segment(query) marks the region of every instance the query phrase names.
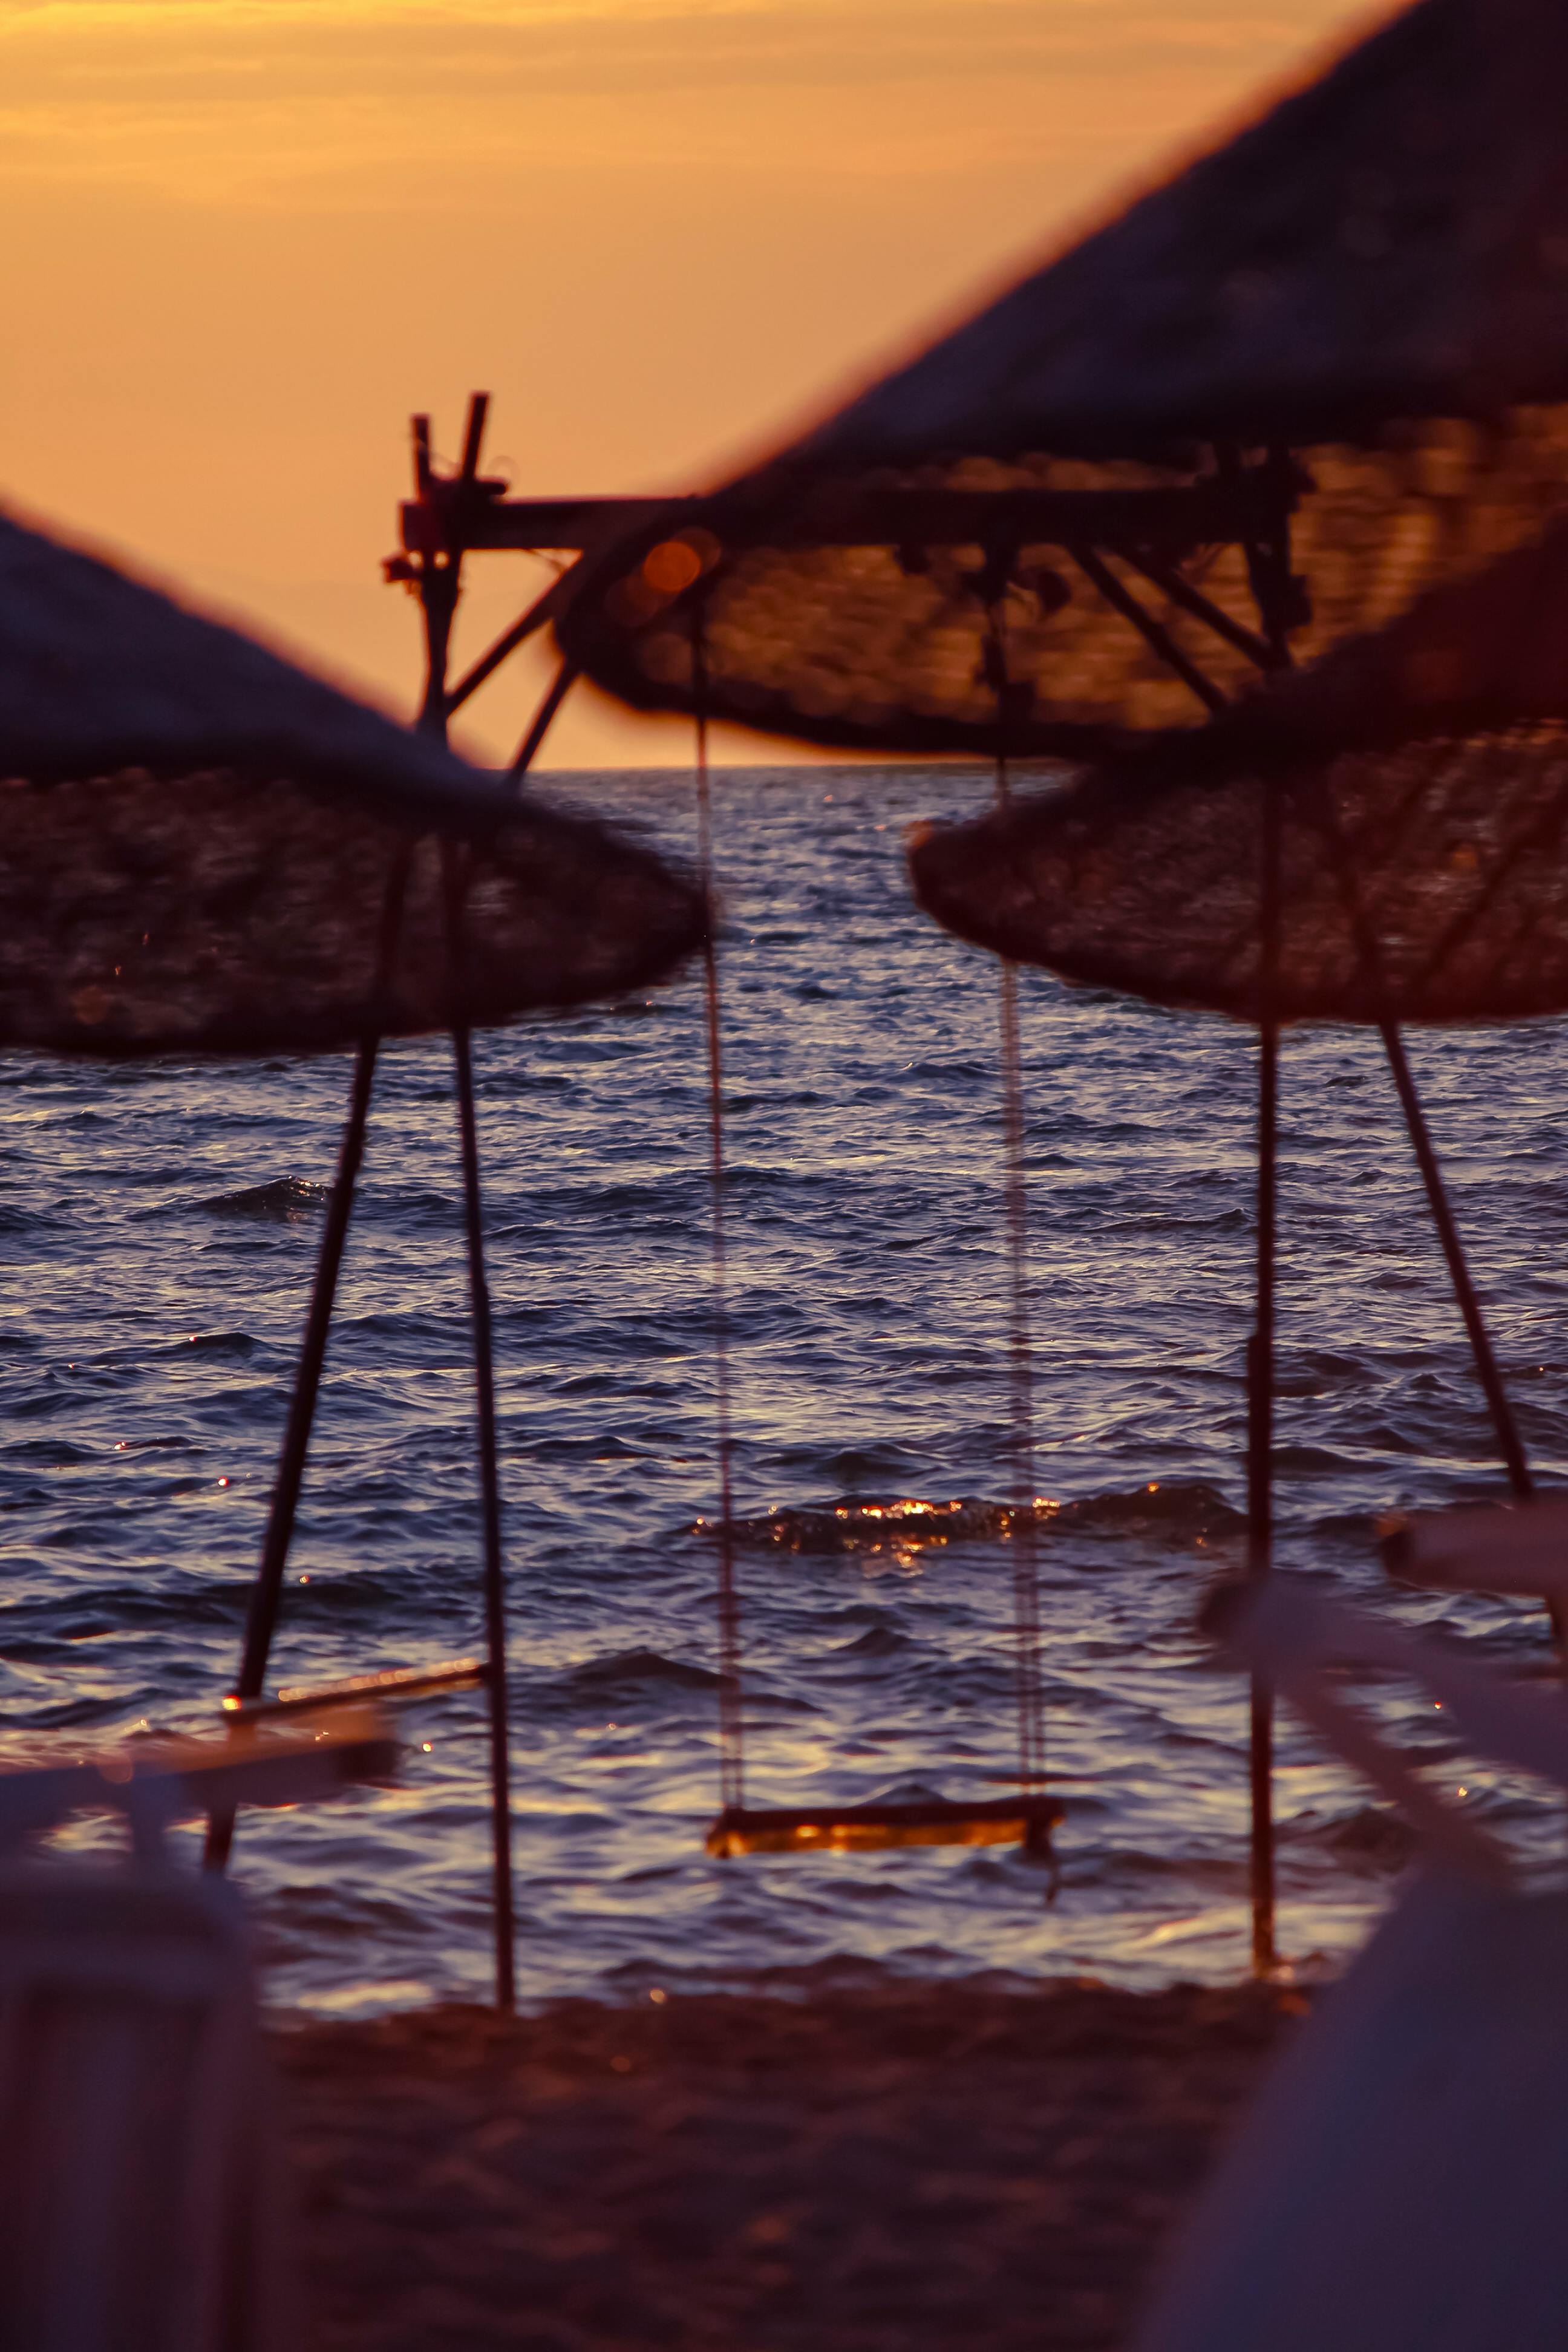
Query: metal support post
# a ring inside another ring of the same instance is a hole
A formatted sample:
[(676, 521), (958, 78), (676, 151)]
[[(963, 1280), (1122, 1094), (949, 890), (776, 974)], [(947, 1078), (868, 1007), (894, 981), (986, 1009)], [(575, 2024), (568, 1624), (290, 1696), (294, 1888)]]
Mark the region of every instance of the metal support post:
[(469, 1031), (458, 1025), (453, 1031), (475, 1370), (483, 1545), (483, 1588), (487, 1648), (491, 1794), (496, 2003), (508, 2012), (515, 2007), (514, 1918), (510, 1826), (506, 1635), (491, 1316), (484, 1258), (482, 1212)]
[[(479, 1462), (491, 1796), (496, 2003), (504, 2011), (515, 2007), (514, 1911), (511, 1857), (505, 1606), (490, 1306), (484, 1260), (482, 1209), (469, 1028), (466, 1021), (461, 928), (464, 864), (451, 845), (443, 845), (442, 859), (452, 1012), (452, 1031), (476, 1382), (477, 1437)], [(426, 681), (419, 725), (444, 741), (447, 720), (447, 670), (451, 628), (460, 589), (461, 543), (449, 547), (443, 562), (422, 559), (417, 578), (426, 643)], [(489, 395), (478, 394), (470, 401), (458, 488), (476, 479)]]
[[(1442, 1177), (1442, 1173), (1396, 1019), (1380, 944), (1363, 909), (1350, 849), (1328, 790), (1320, 784), (1306, 801), (1327, 842), (1358, 956), (1379, 1016), (1377, 1024), (1501, 1456), (1516, 1499), (1523, 1503), (1534, 1496), (1533, 1480)], [(1567, 1631), (1559, 1603), (1552, 1603), (1550, 1613), (1560, 1643)]]
[(1500, 1448), (1516, 1499), (1526, 1502), (1534, 1495), (1533, 1481), (1445, 1187), (1439, 1165), (1397, 1024), (1390, 1020), (1378, 1024), (1401, 1107)]
[[(330, 1196), (304, 1337), (273, 1488), (258, 1577), (252, 1594), (236, 1694), (240, 1698), (256, 1698), (262, 1690), (296, 1517), (358, 1176), (361, 1169), (379, 1040), (368, 1035), (358, 1050), (335, 1180)], [(223, 1871), (232, 1848), (235, 1817), (231, 1811), (210, 1816), (204, 1860), (208, 1870)]]
[(555, 716), (579, 673), (573, 662), (563, 660), (552, 683), (542, 699), (511, 766), (510, 774), (519, 782), (527, 773)]

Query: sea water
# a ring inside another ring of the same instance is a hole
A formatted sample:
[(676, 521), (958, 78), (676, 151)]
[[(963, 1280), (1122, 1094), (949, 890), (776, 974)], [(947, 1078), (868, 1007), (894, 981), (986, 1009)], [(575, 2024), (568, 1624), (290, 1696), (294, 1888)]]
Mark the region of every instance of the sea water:
[[(1048, 1763), (1067, 1808), (1056, 1875), (1007, 1849), (715, 1862), (701, 1843), (717, 1801), (715, 1401), (704, 1024), (698, 973), (625, 1001), (529, 1022), (476, 1041), (504, 1486), (520, 1989), (525, 1998), (757, 1981), (798, 1988), (870, 1970), (1092, 1974), (1134, 1986), (1237, 1973), (1247, 1957), (1246, 1693), (1194, 1627), (1208, 1582), (1239, 1562), (1253, 1238), (1256, 1039), (1245, 1029), (1021, 974), (1037, 1491), (1052, 1503), (1038, 1544)], [(903, 866), (905, 827), (981, 806), (990, 780), (968, 768), (723, 771), (714, 780), (721, 888), (735, 1474), (749, 1799), (801, 1803), (918, 1793), (994, 1797), (1016, 1765), (1008, 1289), (995, 963), (943, 935), (911, 905)], [(235, 1669), (349, 1078), (347, 1059), (107, 1067), (13, 1056), (1, 1068), (0, 1759), (81, 1752), (144, 1729), (212, 1730)], [(1386, 1508), (1499, 1494), (1493, 1442), (1376, 1038), (1330, 1027), (1289, 1034), (1283, 1051), (1277, 1475), (1281, 1569), (1461, 1636), (1504, 1669), (1545, 1665), (1544, 1619), (1526, 1603), (1399, 1595), (1383, 1580), (1374, 1531)], [(482, 1643), (472, 1368), (448, 1045), (434, 1037), (386, 1050), (273, 1663), (275, 1681), (302, 1682), (459, 1656)], [(253, 1902), (276, 2000), (331, 2011), (483, 1992), (490, 1980), (487, 1760), (481, 1700), (472, 1693), (406, 1706), (397, 1785), (241, 1821), (234, 1873)], [(1561, 1024), (1415, 1036), (1411, 1053), (1529, 1449), (1546, 1484), (1568, 1472), (1568, 1198), (1559, 1127), (1568, 1056)], [(1282, 1949), (1299, 1968), (1330, 1966), (1363, 1935), (1408, 1853), (1400, 1826), (1305, 1734), (1282, 1724), (1278, 1780)], [(1429, 1698), (1392, 1685), (1361, 1694), (1440, 1791), (1541, 1853), (1559, 1836), (1560, 1801), (1456, 1752)], [(544, 784), (690, 858), (691, 781), (666, 772), (559, 778)]]

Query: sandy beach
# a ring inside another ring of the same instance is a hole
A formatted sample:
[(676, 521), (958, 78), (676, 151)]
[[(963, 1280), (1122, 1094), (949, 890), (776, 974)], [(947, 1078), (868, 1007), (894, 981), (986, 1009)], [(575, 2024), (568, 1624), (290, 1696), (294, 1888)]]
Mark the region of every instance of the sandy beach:
[(811, 1999), (684, 1994), (624, 2007), (574, 2000), (517, 2021), (458, 2005), (353, 2023), (313, 2023), (279, 2032), (310, 2314), (310, 2352), (749, 2352), (809, 2347), (858, 2352), (973, 2345), (1051, 2352), (1108, 2352), (1124, 2343), (1165, 2240), (1196, 2192), (1269, 2052), (1305, 2006), (1300, 1995), (1248, 1986), (1142, 1995), (1057, 1981), (1027, 1993), (960, 1984), (897, 1984)]

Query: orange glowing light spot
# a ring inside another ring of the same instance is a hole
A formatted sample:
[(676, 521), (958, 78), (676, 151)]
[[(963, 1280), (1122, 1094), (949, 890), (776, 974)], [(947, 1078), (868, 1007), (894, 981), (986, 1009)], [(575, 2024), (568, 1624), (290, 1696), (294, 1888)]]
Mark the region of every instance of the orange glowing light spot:
[(664, 2005), (668, 1999), (667, 1993), (660, 1988), (650, 1989), (649, 1997), (650, 2002), (656, 2005)]
[(422, 1751), (428, 1754), (433, 1752), (433, 1743), (428, 1741), (421, 1742), (422, 1748)]
[(658, 544), (649, 551), (641, 567), (643, 577), (648, 585), (663, 595), (673, 596), (689, 587), (700, 577), (704, 567), (702, 557), (696, 547), (685, 539), (674, 539)]
[(1468, 1789), (1461, 1785), (1457, 1789), (1457, 1793), (1459, 1798), (1465, 1798), (1468, 1794)]
[(302, 1574), (300, 1579), (300, 1583), (302, 1585), (308, 1584), (310, 1580), (309, 1574)]

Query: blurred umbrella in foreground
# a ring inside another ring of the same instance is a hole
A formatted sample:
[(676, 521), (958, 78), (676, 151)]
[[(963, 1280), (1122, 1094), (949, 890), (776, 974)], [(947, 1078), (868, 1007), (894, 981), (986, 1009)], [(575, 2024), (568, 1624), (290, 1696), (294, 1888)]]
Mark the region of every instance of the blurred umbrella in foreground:
[[(510, 2005), (512, 1975), (503, 1598), (491, 1349), (469, 1042), (471, 1026), (645, 985), (668, 973), (708, 933), (703, 892), (603, 826), (520, 800), (509, 779), (471, 769), (434, 739), (414, 735), (229, 629), (193, 614), (101, 561), (0, 518), (0, 1045), (107, 1055), (357, 1049), (353, 1084), (235, 1696), (237, 1713), (256, 1714), (267, 1670), (383, 1036), (445, 1027), (454, 1042), (476, 1371), (485, 1564), (486, 1657), (453, 1667), (452, 1685), (484, 1681), (490, 1710), (498, 1999)], [(214, 1815), (208, 1859), (221, 1865), (232, 1833), (232, 1816)]]
[[(1405, 1057), (1400, 1024), (1497, 1022), (1568, 1013), (1568, 527), (1561, 525), (1466, 583), (1435, 589), (1384, 630), (1348, 643), (1312, 671), (1282, 675), (1182, 743), (1166, 740), (963, 825), (925, 831), (910, 851), (916, 898), (945, 928), (1005, 957), (1173, 1007), (1219, 1012), (1258, 1024), (1271, 1066), (1281, 1024), (1310, 1019), (1371, 1024), (1381, 1034), (1514, 1494), (1526, 1500), (1533, 1486)], [(1270, 1343), (1275, 1133), (1271, 1066), (1259, 1136), (1261, 1258), (1258, 1347)]]
[[(641, 709), (689, 710), (851, 751), (1100, 757), (1138, 733), (1191, 726), (1287, 655), (1310, 660), (1531, 536), (1568, 502), (1568, 178), (1556, 97), (1568, 72), (1568, 17), (1554, 0), (1420, 0), (1269, 111), (738, 480), (639, 520), (617, 550), (590, 551), (554, 616), (563, 648), (591, 678)], [(705, 645), (694, 667), (689, 614), (700, 606)], [(991, 613), (1005, 620), (1005, 673), (994, 646)]]
[[(225, 626), (194, 614), (108, 565), (0, 517), (0, 1043), (101, 1054), (272, 1053), (353, 1045), (365, 1034), (400, 1034), (580, 1002), (658, 979), (699, 942), (704, 927), (698, 894), (646, 850), (516, 793), (505, 777), (478, 771)], [(456, 876), (461, 919), (449, 940), (442, 856)]]
[(1467, 583), (1433, 590), (1385, 629), (1349, 642), (1312, 669), (1281, 674), (1190, 738), (1158, 743), (966, 824), (925, 832), (910, 854), (918, 899), (946, 928), (1002, 955), (1173, 1006), (1222, 1012), (1247, 1021), (1487, 1022), (1568, 1013), (1568, 524), (1560, 524)]

